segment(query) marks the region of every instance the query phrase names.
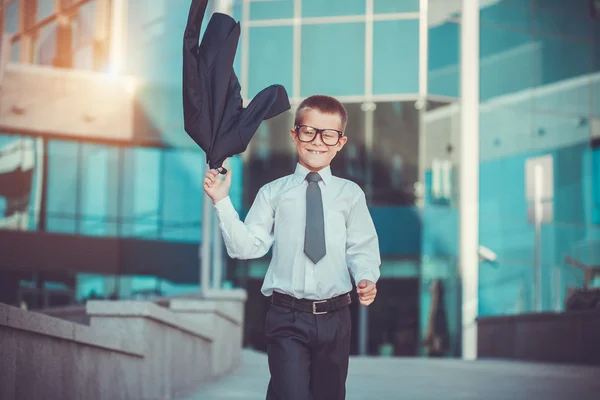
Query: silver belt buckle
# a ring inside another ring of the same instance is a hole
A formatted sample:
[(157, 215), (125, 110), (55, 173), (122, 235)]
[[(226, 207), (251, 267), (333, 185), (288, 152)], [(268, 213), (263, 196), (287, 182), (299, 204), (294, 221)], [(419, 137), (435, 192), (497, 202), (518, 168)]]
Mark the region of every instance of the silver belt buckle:
[(316, 311), (316, 304), (320, 303), (324, 303), (328, 301), (327, 300), (324, 300), (320, 301), (315, 301), (312, 303), (313, 313), (315, 315), (327, 314), (327, 311), (319, 312)]

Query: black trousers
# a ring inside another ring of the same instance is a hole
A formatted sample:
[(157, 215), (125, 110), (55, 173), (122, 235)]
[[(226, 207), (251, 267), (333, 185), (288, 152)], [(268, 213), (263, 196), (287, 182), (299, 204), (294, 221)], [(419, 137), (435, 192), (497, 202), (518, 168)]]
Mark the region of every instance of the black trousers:
[(306, 312), (293, 311), (287, 307), (271, 304), (266, 317), (265, 327), (269, 368), (271, 375), (266, 400), (345, 400), (351, 334), (351, 320), (349, 307), (344, 307), (336, 311), (318, 315)]

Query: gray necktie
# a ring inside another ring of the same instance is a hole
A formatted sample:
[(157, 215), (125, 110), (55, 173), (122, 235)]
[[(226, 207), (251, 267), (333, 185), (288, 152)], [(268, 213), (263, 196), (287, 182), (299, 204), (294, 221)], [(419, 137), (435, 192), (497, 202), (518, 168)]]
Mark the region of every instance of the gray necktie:
[(321, 191), (318, 182), (322, 179), (318, 173), (312, 172), (307, 175), (308, 186), (306, 193), (306, 224), (305, 237), (304, 252), (315, 264), (325, 256), (326, 252), (324, 226), (324, 215)]

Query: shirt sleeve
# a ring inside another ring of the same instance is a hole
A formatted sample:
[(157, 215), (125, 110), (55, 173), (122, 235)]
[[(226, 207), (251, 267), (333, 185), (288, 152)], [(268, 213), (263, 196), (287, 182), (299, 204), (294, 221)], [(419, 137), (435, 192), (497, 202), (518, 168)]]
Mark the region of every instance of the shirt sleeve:
[(259, 258), (263, 256), (268, 252), (274, 241), (273, 227), (274, 221), (274, 211), (270, 203), (265, 186), (259, 190), (259, 192), (244, 222), (240, 220), (239, 215), (234, 208), (229, 196), (217, 202), (214, 206), (228, 255), (232, 258), (243, 259), (248, 259)]
[(378, 238), (377, 233), (366, 203), (366, 199), (363, 191), (358, 188), (348, 219), (347, 228), (346, 255), (346, 259), (348, 267), (356, 284), (363, 279), (369, 280), (376, 283), (380, 276), (380, 270), (379, 268), (381, 263)]

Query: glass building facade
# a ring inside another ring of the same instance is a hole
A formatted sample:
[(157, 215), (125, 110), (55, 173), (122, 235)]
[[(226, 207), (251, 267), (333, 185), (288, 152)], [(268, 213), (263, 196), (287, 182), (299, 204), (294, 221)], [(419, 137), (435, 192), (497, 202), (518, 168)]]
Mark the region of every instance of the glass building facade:
[[(362, 185), (379, 235), (382, 262), (378, 299), (368, 310), (368, 354), (419, 355), (427, 352), (422, 341), (431, 327), (432, 309), (442, 308), (449, 338), (444, 355), (460, 355), (461, 284), (458, 251), (458, 186), (460, 115), (460, 1), (413, 0), (248, 0), (220, 3), (243, 27), (234, 66), (247, 101), (271, 83), (285, 85), (293, 109), (261, 124), (246, 153), (232, 158), (233, 181), (231, 197), (243, 218), (261, 185), (293, 171), (297, 158), (289, 134), (295, 105), (308, 95), (325, 94), (337, 97), (349, 111), (348, 144), (332, 163), (333, 173)], [(600, 265), (600, 24), (590, 16), (588, 1), (513, 0), (481, 1), (480, 46), (480, 243), (498, 255), (496, 261), (479, 264), (479, 315), (502, 315), (534, 311), (535, 267), (542, 268), (543, 310), (562, 310), (568, 288), (583, 286), (583, 272), (571, 264)], [(182, 41), (190, 0), (124, 0), (121, 74), (134, 76), (140, 83), (136, 90), (136, 112), (149, 121), (129, 144), (51, 136), (37, 137), (10, 132), (0, 135), (0, 171), (8, 183), (0, 184), (0, 190), (25, 181), (26, 191), (0, 194), (0, 214), (6, 231), (39, 231), (71, 237), (122, 238), (135, 251), (136, 243), (184, 246), (186, 256), (150, 268), (128, 266), (127, 255), (120, 256), (110, 274), (92, 270), (86, 264), (57, 266), (50, 272), (32, 265), (25, 274), (10, 264), (1, 273), (19, 283), (20, 297), (26, 300), (43, 288), (58, 294), (46, 305), (79, 302), (91, 297), (132, 297), (181, 294), (198, 290), (198, 245), (202, 240), (202, 220), (204, 156), (183, 130), (181, 97)], [(32, 49), (33, 63), (65, 68), (62, 59), (68, 59), (68, 68), (111, 73), (106, 48), (98, 37), (100, 0), (80, 2), (67, 30), (53, 23), (43, 25)], [(269, 258), (244, 261), (225, 259), (224, 286), (247, 288), (245, 345), (264, 349), (262, 333), (266, 304), (259, 291)], [(21, 24), (37, 24), (52, 14), (54, 1), (38, 0), (35, 19), (19, 17), (21, 0), (10, 2), (5, 12), (5, 32), (19, 32)], [(536, 164), (544, 165), (544, 222), (538, 230), (532, 220), (532, 174)], [(11, 42), (11, 62), (23, 62), (23, 44), (18, 40)], [(444, 289), (442, 304), (432, 304), (434, 283), (440, 281)], [(359, 352), (358, 334), (354, 334), (353, 352)], [(5, 178), (20, 166), (21, 175)], [(353, 307), (355, 325), (359, 314), (356, 302)]]

